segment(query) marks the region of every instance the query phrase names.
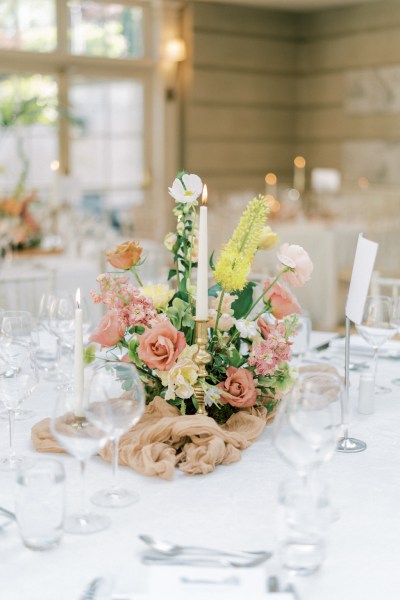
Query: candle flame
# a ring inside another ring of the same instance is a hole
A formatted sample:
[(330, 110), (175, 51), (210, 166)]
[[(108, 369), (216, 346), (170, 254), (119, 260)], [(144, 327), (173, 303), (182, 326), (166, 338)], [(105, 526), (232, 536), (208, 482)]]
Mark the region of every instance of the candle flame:
[(203, 187), (202, 198), (202, 205), (205, 205), (207, 203), (208, 195), (207, 186), (205, 183)]
[(294, 165), (298, 168), (300, 169), (305, 168), (306, 162), (305, 158), (304, 157), (299, 155), (294, 159)]
[(76, 294), (76, 300), (77, 308), (80, 308), (80, 288), (78, 288)]

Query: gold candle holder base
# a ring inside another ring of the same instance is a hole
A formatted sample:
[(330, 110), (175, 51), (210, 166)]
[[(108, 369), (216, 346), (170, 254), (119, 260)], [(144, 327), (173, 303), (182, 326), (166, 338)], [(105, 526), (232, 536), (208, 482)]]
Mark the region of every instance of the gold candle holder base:
[[(194, 362), (198, 365), (198, 380), (203, 379), (204, 380), (207, 375), (207, 371), (205, 367), (211, 360), (211, 355), (206, 349), (208, 341), (208, 336), (207, 332), (208, 326), (208, 320), (195, 319), (196, 326), (196, 342), (198, 349), (193, 358)], [(198, 404), (197, 415), (207, 415), (204, 399), (204, 390), (199, 380), (194, 386), (194, 395)]]
[(89, 425), (89, 423), (85, 417), (78, 416), (74, 415), (68, 423), (68, 425), (75, 429), (80, 430), (78, 429), (83, 429)]

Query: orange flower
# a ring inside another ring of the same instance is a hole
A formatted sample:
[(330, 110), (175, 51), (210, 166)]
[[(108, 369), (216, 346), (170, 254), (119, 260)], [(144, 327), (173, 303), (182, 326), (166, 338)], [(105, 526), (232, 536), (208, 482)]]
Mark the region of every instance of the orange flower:
[(128, 270), (139, 262), (143, 248), (136, 242), (132, 241), (128, 241), (121, 244), (117, 245), (115, 249), (106, 253), (108, 262), (117, 269)]

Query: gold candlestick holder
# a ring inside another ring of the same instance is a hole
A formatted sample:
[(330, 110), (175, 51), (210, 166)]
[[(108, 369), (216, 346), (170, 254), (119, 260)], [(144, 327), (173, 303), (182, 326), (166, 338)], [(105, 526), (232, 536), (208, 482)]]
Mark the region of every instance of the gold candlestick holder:
[[(205, 367), (211, 360), (211, 355), (206, 349), (208, 341), (207, 329), (208, 329), (208, 320), (195, 319), (196, 326), (196, 342), (198, 349), (193, 358), (194, 362), (198, 365), (198, 379), (205, 379), (207, 372)], [(199, 381), (194, 386), (194, 395), (198, 404), (198, 408), (196, 414), (201, 415), (207, 415), (204, 398), (204, 390)]]

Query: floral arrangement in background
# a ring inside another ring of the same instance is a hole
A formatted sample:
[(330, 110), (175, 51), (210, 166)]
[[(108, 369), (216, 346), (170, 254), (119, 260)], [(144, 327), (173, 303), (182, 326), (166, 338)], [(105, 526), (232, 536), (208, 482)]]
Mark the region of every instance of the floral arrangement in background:
[(35, 191), (28, 194), (21, 194), (18, 196), (12, 196), (0, 199), (0, 212), (1, 234), (13, 250), (20, 250), (26, 248), (38, 246), (40, 243), (42, 235), (40, 226), (33, 214), (32, 206), (37, 200)]
[[(173, 262), (168, 279), (171, 283), (142, 286), (139, 274), (142, 261), (142, 249), (137, 241), (126, 242), (107, 254), (107, 260), (117, 271), (100, 275), (97, 279), (101, 291), (92, 293), (94, 302), (105, 304), (107, 311), (91, 336), (91, 341), (99, 344), (107, 360), (123, 359), (134, 363), (145, 386), (148, 402), (158, 395), (178, 407), (182, 414), (194, 414), (198, 408), (193, 386), (199, 381), (203, 387), (208, 414), (223, 424), (236, 410), (265, 408), (270, 413), (292, 384), (294, 373), (290, 366), (292, 338), (296, 333), (301, 308), (291, 289), (304, 285), (311, 276), (313, 265), (306, 251), (298, 245), (282, 244), (278, 250), (276, 272), (260, 285), (250, 280), (251, 267), (256, 252), (270, 249), (278, 243), (277, 235), (266, 224), (269, 208), (263, 196), (256, 197), (249, 202), (230, 240), (222, 249), (215, 264), (212, 253), (209, 264), (215, 283), (209, 289), (208, 352), (213, 356), (207, 367), (207, 378), (198, 380), (198, 367), (194, 359), (197, 349), (195, 337), (195, 314), (196, 288), (193, 282), (193, 270), (197, 267), (198, 235), (197, 205), (203, 186), (201, 179), (195, 174), (179, 173), (168, 192), (175, 199), (176, 230), (167, 234), (165, 244), (172, 254)], [(94, 357), (91, 347), (86, 352), (88, 361)]]

